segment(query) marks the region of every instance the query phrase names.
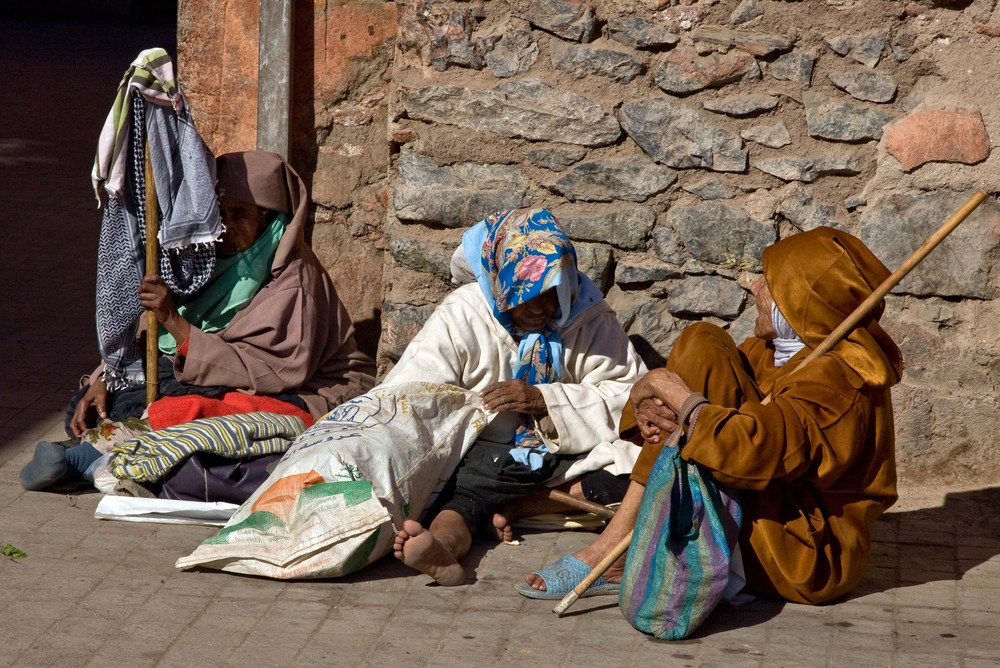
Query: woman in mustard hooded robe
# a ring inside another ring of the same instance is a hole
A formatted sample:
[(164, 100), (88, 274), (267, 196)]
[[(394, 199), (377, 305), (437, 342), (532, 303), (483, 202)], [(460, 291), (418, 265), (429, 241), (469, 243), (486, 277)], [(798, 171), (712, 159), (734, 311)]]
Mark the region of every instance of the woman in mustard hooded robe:
[[(754, 289), (759, 309), (768, 309), (769, 297), (804, 346), (778, 367), (773, 328), (759, 317), (754, 336), (737, 346), (722, 329), (702, 322), (685, 330), (669, 356), (667, 367), (650, 373), (633, 386), (634, 415), (646, 443), (633, 471), (633, 483), (616, 517), (597, 540), (573, 556), (593, 567), (632, 527), (647, 476), (661, 448), (661, 437), (678, 421), (688, 434), (680, 456), (706, 468), (720, 484), (738, 490), (744, 518), (740, 543), (746, 581), (751, 592), (811, 605), (833, 600), (852, 590), (861, 580), (870, 555), (872, 525), (897, 499), (891, 386), (899, 381), (902, 370), (901, 352), (879, 324), (882, 303), (829, 352), (799, 370), (804, 358), (888, 277), (890, 273), (859, 239), (833, 228), (821, 228), (791, 236), (763, 250), (763, 279)], [(525, 579), (538, 592), (547, 588), (541, 577), (534, 573)], [(605, 575), (612, 582), (620, 573), (620, 564)]]

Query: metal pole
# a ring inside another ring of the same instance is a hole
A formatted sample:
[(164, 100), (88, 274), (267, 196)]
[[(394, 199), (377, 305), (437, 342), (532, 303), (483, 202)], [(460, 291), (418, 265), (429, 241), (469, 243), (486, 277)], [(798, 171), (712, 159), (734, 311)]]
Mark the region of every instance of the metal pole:
[(287, 160), (289, 156), (291, 117), (294, 16), (293, 0), (260, 0), (257, 129), (257, 149), (276, 152)]

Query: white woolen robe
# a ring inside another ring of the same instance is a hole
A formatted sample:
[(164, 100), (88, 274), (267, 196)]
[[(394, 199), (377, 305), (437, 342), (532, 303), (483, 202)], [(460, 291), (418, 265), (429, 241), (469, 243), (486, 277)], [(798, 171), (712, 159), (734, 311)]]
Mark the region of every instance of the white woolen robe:
[[(550, 483), (555, 484), (604, 467), (614, 474), (629, 473), (641, 448), (619, 438), (619, 421), (633, 383), (647, 370), (608, 304), (603, 299), (579, 314), (570, 324), (559, 330), (563, 345), (563, 376), (560, 382), (537, 385), (545, 400), (548, 414), (537, 423), (551, 441), (547, 445), (554, 454), (573, 457), (566, 460)], [(495, 318), (476, 282), (456, 288), (436, 309), (382, 382), (382, 386), (408, 382), (448, 383), (477, 393), (493, 383), (512, 379), (519, 345)], [(509, 444), (519, 423), (518, 414), (506, 412), (497, 416), (479, 437), (479, 441)]]

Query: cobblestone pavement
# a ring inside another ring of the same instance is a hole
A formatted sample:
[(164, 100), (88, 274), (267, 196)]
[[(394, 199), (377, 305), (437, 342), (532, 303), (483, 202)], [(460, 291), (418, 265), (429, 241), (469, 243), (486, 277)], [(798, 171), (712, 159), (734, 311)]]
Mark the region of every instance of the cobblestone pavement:
[(5, 349), (0, 397), (0, 545), (11, 544), (28, 554), (23, 559), (0, 558), (3, 613), (0, 619), (0, 666), (176, 666), (407, 665), (458, 666), (520, 663), (531, 666), (718, 666), (983, 667), (1000, 665), (1000, 523), (995, 518), (1000, 488), (961, 490), (923, 489), (902, 485), (900, 504), (877, 524), (873, 562), (860, 589), (845, 602), (818, 608), (759, 600), (740, 607), (721, 606), (691, 640), (671, 643), (654, 641), (629, 627), (611, 597), (583, 599), (560, 619), (551, 612), (552, 602), (526, 600), (510, 588), (525, 573), (585, 544), (590, 535), (579, 532), (527, 533), (521, 546), (474, 545), (475, 582), (458, 588), (441, 588), (389, 558), (350, 578), (326, 581), (282, 582), (211, 572), (180, 572), (173, 563), (214, 531), (207, 528), (94, 520), (98, 494), (66, 495), (22, 491), (16, 477), (38, 440), (62, 439), (62, 411), (80, 373), (96, 362), (92, 282), (98, 221), (88, 177), (96, 137), (120, 76), (138, 50), (170, 43), (162, 28), (36, 24), (0, 20), (0, 89), (8, 94), (0, 120), (0, 219), (4, 236), (0, 251)]

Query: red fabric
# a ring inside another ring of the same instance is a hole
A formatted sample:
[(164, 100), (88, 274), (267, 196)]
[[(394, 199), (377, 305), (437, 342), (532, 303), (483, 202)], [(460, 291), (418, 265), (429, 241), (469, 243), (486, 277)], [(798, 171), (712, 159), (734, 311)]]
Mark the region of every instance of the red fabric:
[(309, 411), (305, 411), (290, 403), (267, 396), (252, 395), (240, 392), (229, 392), (218, 399), (195, 395), (172, 397), (164, 397), (149, 404), (148, 415), (151, 428), (157, 430), (201, 418), (255, 412), (268, 412), (296, 416), (304, 421), (307, 428), (315, 422)]
[(186, 357), (188, 353), (188, 351), (190, 340), (190, 335), (187, 336), (183, 342), (178, 346), (177, 351), (178, 355)]

